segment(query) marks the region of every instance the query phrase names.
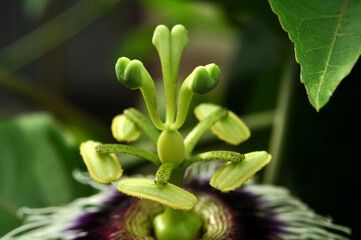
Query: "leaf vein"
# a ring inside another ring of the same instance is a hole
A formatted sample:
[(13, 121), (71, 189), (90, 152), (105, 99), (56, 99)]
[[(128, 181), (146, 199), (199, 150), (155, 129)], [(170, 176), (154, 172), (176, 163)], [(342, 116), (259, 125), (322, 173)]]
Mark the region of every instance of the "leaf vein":
[(351, 35), (356, 34), (356, 35), (360, 34), (361, 36), (361, 32), (346, 32), (344, 33), (338, 33), (337, 36)]
[(319, 109), (319, 97), (320, 93), (327, 70), (328, 70), (329, 64), (332, 54), (335, 43), (341, 23), (342, 18), (345, 10), (345, 8), (348, 2), (348, 0), (344, 0), (343, 6), (342, 6), (339, 17), (335, 32), (331, 45), (329, 53), (327, 59), (324, 71), (322, 75), (321, 76), (319, 84), (317, 89), (316, 96), (316, 108)]

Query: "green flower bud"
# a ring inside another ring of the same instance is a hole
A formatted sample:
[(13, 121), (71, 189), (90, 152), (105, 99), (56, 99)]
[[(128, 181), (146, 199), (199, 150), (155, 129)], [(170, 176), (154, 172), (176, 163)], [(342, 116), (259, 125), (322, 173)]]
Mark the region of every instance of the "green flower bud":
[(89, 172), (91, 177), (96, 181), (103, 184), (107, 184), (117, 180), (122, 176), (123, 171), (115, 154), (98, 154), (95, 149), (98, 145), (102, 144), (100, 142), (89, 141), (83, 142), (80, 146), (80, 153), (87, 168)]
[(111, 129), (113, 137), (118, 141), (123, 142), (121, 141), (129, 142), (136, 141), (139, 137), (141, 133), (141, 131), (134, 122), (129, 119), (125, 114), (120, 114), (113, 118), (113, 120), (111, 125)]

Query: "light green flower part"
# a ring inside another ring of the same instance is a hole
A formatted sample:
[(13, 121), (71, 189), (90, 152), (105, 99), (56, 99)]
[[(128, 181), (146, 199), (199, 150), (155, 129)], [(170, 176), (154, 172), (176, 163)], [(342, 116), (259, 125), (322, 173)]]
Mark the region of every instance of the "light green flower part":
[(155, 85), (153, 80), (148, 72), (145, 68), (143, 64), (138, 60), (132, 60), (132, 61), (125, 57), (120, 57), (115, 66), (115, 70), (118, 81), (126, 87), (133, 90), (140, 89), (144, 99), (150, 115), (154, 125), (159, 129), (166, 129), (160, 118), (157, 105), (157, 99)]
[(184, 49), (187, 46), (189, 42), (187, 29), (182, 25), (179, 24), (174, 26), (170, 31), (167, 26), (163, 25), (157, 26), (153, 34), (152, 42), (158, 51), (162, 67), (162, 71), (164, 87), (165, 91), (166, 115), (166, 123), (172, 123), (174, 120), (176, 109), (177, 90), (178, 82), (178, 74), (181, 56)]
[(172, 126), (172, 128), (176, 129), (180, 128), (183, 124), (186, 118), (190, 104), (194, 94), (205, 94), (209, 92), (214, 89), (217, 85), (220, 79), (220, 75), (221, 73), (219, 68), (216, 64), (212, 63), (205, 66), (200, 66), (196, 67), (192, 73), (185, 79), (180, 89), (179, 96), (178, 104), (177, 117), (175, 122)]
[(157, 147), (158, 154), (160, 159), (163, 163), (173, 163), (177, 165), (181, 163), (184, 159), (185, 155), (185, 148), (183, 138), (179, 132), (178, 131), (174, 131), (170, 130), (172, 131), (163, 131), (159, 137)]
[(114, 117), (112, 121), (111, 128), (112, 134), (115, 139), (120, 142), (132, 142), (137, 140), (141, 134), (141, 131), (134, 122), (129, 119), (125, 114), (120, 114), (115, 117)]
[[(246, 125), (237, 115), (230, 111), (228, 111), (228, 115), (216, 123), (211, 127), (211, 131), (220, 139), (228, 143), (228, 144), (237, 145), (245, 141), (251, 136), (249, 128)], [(198, 120), (202, 120), (204, 119), (218, 109), (222, 107), (214, 104), (206, 103), (208, 104), (201, 104), (196, 107), (194, 112)]]
[(172, 184), (162, 185), (158, 185), (154, 184), (154, 180), (150, 179), (142, 178), (127, 178), (129, 179), (124, 179), (119, 182), (117, 188), (120, 191), (126, 194), (143, 199), (151, 200), (157, 202), (175, 209), (184, 210), (184, 211), (189, 210), (193, 208), (197, 201), (196, 197), (191, 193), (183, 189)]
[(255, 151), (257, 152), (246, 153), (243, 161), (237, 162), (233, 162), (229, 161), (216, 171), (210, 180), (210, 185), (215, 188), (223, 192), (227, 192), (232, 191), (239, 187), (253, 176), (257, 172), (270, 162), (271, 158), (271, 155), (264, 151)]
[(96, 181), (103, 184), (108, 184), (119, 179), (122, 176), (123, 170), (121, 167), (115, 154), (111, 153), (107, 154), (98, 154), (95, 149), (98, 145), (102, 144), (100, 142), (90, 141), (82, 143), (80, 147), (80, 153), (87, 168), (89, 172), (91, 177)]

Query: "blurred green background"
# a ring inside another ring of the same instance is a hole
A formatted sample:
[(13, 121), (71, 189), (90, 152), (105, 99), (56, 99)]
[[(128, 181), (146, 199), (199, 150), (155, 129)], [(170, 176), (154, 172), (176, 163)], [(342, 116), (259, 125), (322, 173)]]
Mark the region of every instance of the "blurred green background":
[[(78, 148), (80, 142), (89, 139), (112, 143), (110, 124), (113, 117), (129, 107), (136, 106), (144, 108), (138, 92), (128, 90), (117, 82), (114, 72), (114, 65), (118, 57), (125, 56), (141, 60), (157, 83), (161, 84), (161, 71), (159, 59), (151, 41), (153, 30), (159, 23), (171, 27), (176, 24), (182, 24), (189, 30), (190, 42), (183, 55), (180, 68), (180, 79), (184, 79), (196, 66), (215, 62), (223, 70), (220, 85), (208, 95), (194, 98), (193, 106), (202, 101), (210, 101), (226, 106), (242, 117), (251, 126), (252, 138), (235, 149), (241, 152), (266, 149), (273, 155), (272, 164), (263, 170), (257, 177), (258, 182), (285, 186), (321, 215), (332, 216), (334, 222), (351, 227), (353, 231), (352, 240), (361, 238), (359, 229), (360, 199), (358, 194), (360, 183), (358, 176), (360, 117), (361, 108), (359, 95), (361, 66), (359, 62), (340, 85), (328, 104), (318, 114), (309, 103), (305, 90), (299, 79), (299, 67), (295, 62), (292, 44), (278, 22), (267, 1), (182, 1), (148, 0), (129, 1), (123, 0), (83, 0), (79, 1), (63, 0), (18, 0), (0, 2), (0, 212), (0, 236), (22, 223), (22, 218), (15, 213), (21, 206), (40, 207), (65, 204), (75, 198), (92, 194), (94, 190), (73, 180), (72, 171), (76, 169), (85, 170)], [(207, 135), (198, 148), (234, 149)], [(125, 169), (131, 173), (140, 166), (145, 171), (140, 159), (124, 158)], [(185, 125), (185, 131), (195, 123), (195, 117), (191, 114)], [(138, 144), (147, 145), (142, 138)]]

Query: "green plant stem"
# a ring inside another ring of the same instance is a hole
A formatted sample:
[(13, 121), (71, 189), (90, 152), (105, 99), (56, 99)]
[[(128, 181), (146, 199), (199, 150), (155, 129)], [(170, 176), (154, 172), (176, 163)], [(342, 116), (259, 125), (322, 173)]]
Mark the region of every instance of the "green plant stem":
[(263, 182), (267, 184), (274, 184), (276, 179), (277, 174), (282, 160), (281, 155), (283, 148), (287, 126), (287, 122), (288, 116), (290, 110), (293, 87), (295, 80), (295, 73), (296, 65), (292, 54), (289, 56), (293, 57), (285, 61), (284, 70), (280, 85), (277, 103), (275, 111), (271, 135), (270, 140), (269, 151), (272, 156), (272, 160), (265, 170), (263, 178)]
[(166, 185), (168, 182), (171, 176), (173, 168), (174, 168), (174, 163), (162, 163), (160, 167), (159, 166), (157, 173), (156, 171), (155, 180), (155, 184), (161, 184)]
[(124, 114), (128, 117), (145, 133), (156, 147), (158, 140), (160, 133), (154, 126), (141, 112), (134, 108), (129, 108), (124, 111)]
[(194, 163), (201, 161), (220, 160), (227, 161), (238, 162), (242, 161), (245, 157), (244, 154), (238, 153), (239, 152), (223, 151), (209, 151), (211, 152), (206, 152), (198, 154), (186, 160), (182, 164), (182, 166), (187, 167)]
[(186, 80), (185, 80), (182, 85), (180, 89), (178, 100), (178, 103), (177, 114), (175, 123), (170, 126), (174, 129), (179, 129), (183, 124), (187, 116), (188, 110), (192, 99), (194, 94), (193, 93), (188, 87), (187, 84)]
[(196, 125), (193, 129), (187, 136), (184, 141), (185, 145), (185, 154), (186, 158), (187, 158), (194, 148), (200, 139), (211, 126), (221, 119), (226, 116), (228, 112), (226, 109), (220, 108), (221, 109), (217, 110), (204, 119)]
[(185, 172), (185, 168), (177, 167), (175, 168), (174, 168), (170, 179), (169, 182), (179, 187), (183, 188), (183, 180)]
[(118, 144), (101, 144), (103, 145), (98, 145), (96, 148), (97, 153), (102, 154), (112, 153), (121, 154), (128, 154), (140, 157), (150, 161), (156, 165), (160, 165), (161, 163), (157, 155), (139, 148), (133, 147), (128, 145)]
[(93, 23), (114, 7), (117, 4), (121, 2), (121, 0), (100, 1), (98, 0), (83, 0), (76, 3), (70, 8), (42, 26), (13, 43), (0, 51), (0, 66), (5, 67), (11, 71), (15, 71), (27, 65), (45, 54), (68, 40)]
[(153, 80), (149, 81), (146, 81), (144, 85), (140, 89), (147, 107), (150, 116), (152, 121), (155, 126), (156, 127), (161, 130), (165, 130), (166, 128), (165, 124), (162, 122), (160, 118), (158, 109), (156, 91), (155, 86)]

